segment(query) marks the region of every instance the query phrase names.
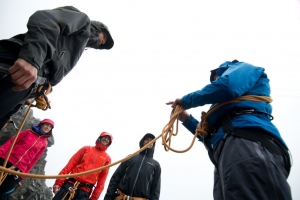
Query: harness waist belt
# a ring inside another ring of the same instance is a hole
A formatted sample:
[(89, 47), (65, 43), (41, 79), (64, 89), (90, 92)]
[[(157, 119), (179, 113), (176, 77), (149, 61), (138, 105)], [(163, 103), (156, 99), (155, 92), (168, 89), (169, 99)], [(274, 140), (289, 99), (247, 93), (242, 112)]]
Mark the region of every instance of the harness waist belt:
[[(81, 183), (80, 181), (79, 187), (86, 187), (90, 189), (91, 189), (95, 186), (93, 184), (87, 183)], [(68, 182), (74, 184), (77, 180), (73, 178), (71, 178), (67, 179)]]
[(246, 114), (260, 114), (268, 116), (271, 119), (269, 120), (273, 120), (275, 118), (270, 114), (262, 111), (251, 109), (240, 109), (238, 110), (234, 110), (226, 113), (222, 116), (213, 124), (209, 126), (209, 130), (212, 134), (225, 124), (227, 121), (233, 119), (235, 117)]
[(117, 189), (117, 191), (119, 195), (116, 199), (117, 200), (148, 200), (146, 198), (136, 197), (131, 197), (122, 192), (121, 190)]
[(288, 149), (282, 144), (273, 137), (267, 132), (259, 129), (242, 129), (234, 128), (234, 129), (231, 133), (231, 135), (249, 140), (254, 142), (258, 142), (262, 145), (266, 147), (268, 149), (273, 153), (277, 155), (281, 156), (284, 158), (283, 152), (281, 151), (288, 151)]

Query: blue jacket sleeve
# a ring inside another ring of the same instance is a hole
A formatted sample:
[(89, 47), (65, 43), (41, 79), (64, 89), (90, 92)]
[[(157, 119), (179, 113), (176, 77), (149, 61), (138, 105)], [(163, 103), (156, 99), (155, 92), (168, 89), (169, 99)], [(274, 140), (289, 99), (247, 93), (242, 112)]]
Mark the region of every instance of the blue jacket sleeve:
[[(199, 122), (199, 121), (195, 119), (191, 114), (188, 119), (181, 124), (187, 129), (194, 135), (198, 124)], [(198, 141), (203, 141), (203, 140), (200, 136), (199, 134), (197, 137), (200, 140)]]
[(207, 85), (203, 89), (188, 94), (182, 97), (181, 102), (182, 107), (186, 110), (195, 107), (202, 106), (206, 104), (212, 104), (224, 102), (245, 94), (253, 87), (264, 72), (264, 68), (253, 66), (253, 65), (241, 62), (236, 63), (226, 62), (225, 64), (221, 65), (219, 69), (225, 69), (224, 73), (219, 75), (218, 79)]

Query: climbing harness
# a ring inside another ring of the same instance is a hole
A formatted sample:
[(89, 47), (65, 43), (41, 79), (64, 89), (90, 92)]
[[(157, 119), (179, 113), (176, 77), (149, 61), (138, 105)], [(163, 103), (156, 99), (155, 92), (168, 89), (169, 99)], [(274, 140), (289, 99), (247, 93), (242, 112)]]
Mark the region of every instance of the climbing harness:
[(136, 197), (132, 197), (128, 195), (127, 195), (121, 191), (122, 190), (117, 189), (117, 193), (120, 195), (116, 197), (115, 200), (147, 200), (146, 198)]
[[(208, 110), (208, 112), (202, 112), (201, 118), (201, 122), (198, 125), (196, 129), (196, 133), (198, 136), (198, 134), (202, 137), (207, 137), (205, 136), (211, 135), (211, 137), (214, 133), (215, 132), (210, 132), (210, 126), (208, 122), (208, 119), (211, 114), (221, 107), (227, 104), (238, 102), (245, 100), (248, 100), (256, 102), (264, 102), (271, 103), (272, 101), (271, 97), (262, 96), (248, 95), (246, 96), (240, 96), (233, 99), (229, 101), (218, 104), (215, 105)], [(214, 131), (216, 131), (215, 129)]]
[(72, 200), (74, 197), (76, 190), (77, 190), (80, 183), (81, 182), (76, 181), (73, 186), (74, 187), (70, 187), (69, 186), (68, 191), (62, 199), (63, 200), (69, 195), (70, 195), (68, 199), (68, 200)]

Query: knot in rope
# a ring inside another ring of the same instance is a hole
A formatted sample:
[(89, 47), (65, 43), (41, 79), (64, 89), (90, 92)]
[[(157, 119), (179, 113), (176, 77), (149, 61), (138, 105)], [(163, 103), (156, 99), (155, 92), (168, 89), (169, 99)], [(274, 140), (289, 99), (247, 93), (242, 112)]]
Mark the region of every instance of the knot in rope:
[(76, 191), (80, 183), (81, 182), (76, 181), (73, 186), (74, 187), (69, 187), (68, 190), (69, 190), (63, 198), (62, 200), (63, 200), (67, 197), (68, 193), (70, 195), (68, 199), (68, 200), (72, 200), (74, 197)]
[(197, 125), (196, 132), (198, 134), (202, 137), (206, 137), (208, 135), (209, 131), (209, 129), (208, 116), (206, 112), (202, 111), (201, 120), (201, 122)]
[[(48, 108), (51, 109), (50, 102), (47, 97), (47, 95), (51, 92), (51, 88), (52, 89), (50, 84), (46, 85), (48, 86), (43, 85), (39, 86), (36, 93), (36, 97), (35, 99), (36, 103), (35, 105), (31, 105), (32, 107), (36, 107), (42, 110), (47, 110)], [(25, 104), (29, 105), (31, 103), (28, 99), (25, 103)]]

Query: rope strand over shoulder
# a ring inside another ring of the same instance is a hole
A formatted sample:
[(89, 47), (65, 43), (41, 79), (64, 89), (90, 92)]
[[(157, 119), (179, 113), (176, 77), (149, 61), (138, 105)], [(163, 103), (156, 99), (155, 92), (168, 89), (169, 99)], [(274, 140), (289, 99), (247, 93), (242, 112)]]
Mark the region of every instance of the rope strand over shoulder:
[(257, 102), (265, 102), (270, 103), (273, 101), (271, 97), (263, 96), (247, 95), (249, 96), (240, 96), (233, 99), (229, 101), (217, 104), (210, 108), (206, 114), (206, 112), (202, 112), (201, 118), (201, 122), (197, 125), (196, 132), (197, 136), (198, 134), (202, 137), (206, 137), (208, 135), (209, 131), (209, 126), (208, 119), (210, 115), (221, 107), (227, 104), (239, 102), (245, 100), (247, 100)]

